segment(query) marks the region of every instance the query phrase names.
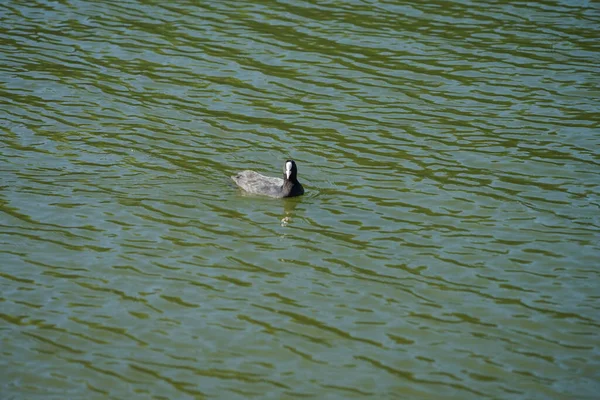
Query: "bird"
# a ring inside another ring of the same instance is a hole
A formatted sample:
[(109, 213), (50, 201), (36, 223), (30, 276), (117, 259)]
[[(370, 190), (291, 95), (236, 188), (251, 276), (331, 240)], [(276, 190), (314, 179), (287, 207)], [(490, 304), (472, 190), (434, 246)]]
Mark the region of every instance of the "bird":
[(231, 177), (238, 186), (249, 193), (270, 196), (270, 197), (281, 198), (299, 196), (304, 193), (304, 189), (297, 177), (297, 167), (294, 160), (288, 159), (284, 165), (284, 170), (283, 179), (275, 177), (268, 177), (251, 170), (245, 170)]

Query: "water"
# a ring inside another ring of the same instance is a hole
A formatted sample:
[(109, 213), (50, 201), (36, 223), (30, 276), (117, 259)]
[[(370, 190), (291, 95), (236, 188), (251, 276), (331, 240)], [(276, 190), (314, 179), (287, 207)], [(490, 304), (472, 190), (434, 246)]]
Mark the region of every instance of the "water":
[[(282, 1), (276, 2), (9, 2), (0, 5), (0, 139), (0, 340), (0, 391), (2, 399), (127, 398), (307, 398), (593, 399), (600, 388), (600, 291), (599, 134), (600, 12), (596, 2), (549, 1), (511, 4), (443, 1), (423, 3)], [(287, 157), (295, 158), (306, 194), (300, 198), (281, 200), (243, 195), (228, 178), (246, 167), (278, 176)]]

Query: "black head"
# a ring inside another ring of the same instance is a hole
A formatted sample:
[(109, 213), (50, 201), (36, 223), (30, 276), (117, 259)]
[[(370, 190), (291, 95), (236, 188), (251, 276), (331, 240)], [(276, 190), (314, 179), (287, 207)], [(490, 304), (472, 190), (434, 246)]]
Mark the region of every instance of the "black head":
[(285, 162), (284, 167), (284, 178), (285, 180), (289, 180), (293, 182), (297, 182), (297, 168), (296, 163), (292, 160), (290, 159)]

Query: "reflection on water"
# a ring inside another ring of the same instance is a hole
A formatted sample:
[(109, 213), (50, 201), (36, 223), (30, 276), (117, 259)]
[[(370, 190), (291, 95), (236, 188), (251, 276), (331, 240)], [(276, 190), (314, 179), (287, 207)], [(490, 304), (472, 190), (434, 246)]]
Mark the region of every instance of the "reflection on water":
[(283, 212), (281, 222), (281, 226), (284, 227), (291, 223), (292, 223), (297, 205), (300, 200), (295, 198), (291, 198), (283, 200)]
[[(593, 398), (598, 389), (598, 327), (599, 198), (597, 97), (599, 15), (590, 2), (499, 3), (480, 5), (455, 0), (397, 5), (389, 3), (239, 2), (156, 4), (133, 1), (110, 4), (91, 2), (27, 3), (8, 1), (2, 6), (0, 193), (0, 294), (2, 391), (4, 398), (79, 398), (83, 397), (196, 398), (398, 398)], [(243, 195), (228, 177), (247, 167), (267, 174), (291, 156), (300, 162), (305, 196), (283, 200)]]

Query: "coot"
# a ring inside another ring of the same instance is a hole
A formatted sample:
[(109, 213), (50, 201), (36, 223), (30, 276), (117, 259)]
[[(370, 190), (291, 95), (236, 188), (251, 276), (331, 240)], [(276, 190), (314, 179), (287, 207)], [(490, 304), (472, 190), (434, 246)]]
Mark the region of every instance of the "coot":
[(283, 179), (274, 177), (268, 177), (260, 174), (254, 171), (248, 170), (243, 171), (232, 177), (233, 181), (244, 190), (250, 193), (263, 195), (280, 198), (287, 197), (299, 196), (303, 194), (304, 190), (297, 178), (297, 168), (296, 163), (292, 160), (287, 160), (284, 165), (284, 172)]

